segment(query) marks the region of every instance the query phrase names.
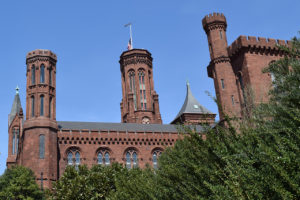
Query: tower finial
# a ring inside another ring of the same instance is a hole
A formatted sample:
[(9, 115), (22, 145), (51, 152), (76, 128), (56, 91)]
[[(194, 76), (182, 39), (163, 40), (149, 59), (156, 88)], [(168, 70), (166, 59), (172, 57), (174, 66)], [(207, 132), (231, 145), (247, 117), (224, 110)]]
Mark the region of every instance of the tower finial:
[(20, 87), (19, 89), (18, 84), (15, 89), (16, 90), (16, 94), (19, 94), (19, 91)]
[(190, 86), (189, 81), (187, 78), (186, 85), (189, 86), (189, 84)]

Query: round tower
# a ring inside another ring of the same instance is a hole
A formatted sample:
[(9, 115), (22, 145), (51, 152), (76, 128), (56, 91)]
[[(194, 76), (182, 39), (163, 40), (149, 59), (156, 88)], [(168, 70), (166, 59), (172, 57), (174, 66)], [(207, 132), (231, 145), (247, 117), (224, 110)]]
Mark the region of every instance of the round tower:
[(152, 61), (153, 59), (148, 51), (143, 49), (131, 49), (133, 50), (126, 51), (121, 54), (119, 63), (120, 63), (121, 76), (122, 82), (122, 92), (123, 96), (121, 104), (121, 115), (123, 123), (152, 123), (161, 124), (162, 122), (160, 113), (159, 109), (158, 96), (154, 90), (153, 73), (152, 68), (153, 70)]
[(58, 169), (57, 154), (57, 133), (58, 127), (56, 121), (56, 67), (57, 57), (52, 51), (38, 49), (28, 53), (26, 57), (26, 63), (27, 67), (26, 74), (27, 78), (26, 97), (26, 120), (24, 124), (24, 128), (23, 143), (21, 159), (22, 165), (31, 168), (36, 173), (37, 181), (41, 181), (45, 187), (51, 187), (51, 182), (57, 180)]
[(227, 45), (227, 41), (226, 32), (227, 24), (225, 16), (221, 13), (214, 13), (203, 17), (202, 24), (204, 29), (207, 35), (208, 42), (211, 61), (207, 68), (208, 76), (214, 79), (214, 83), (218, 102), (219, 106), (220, 120), (224, 119), (224, 114), (231, 116), (240, 117), (241, 115), (241, 111), (240, 104), (238, 96), (238, 89), (236, 83), (236, 77), (232, 67), (230, 59), (228, 55)]

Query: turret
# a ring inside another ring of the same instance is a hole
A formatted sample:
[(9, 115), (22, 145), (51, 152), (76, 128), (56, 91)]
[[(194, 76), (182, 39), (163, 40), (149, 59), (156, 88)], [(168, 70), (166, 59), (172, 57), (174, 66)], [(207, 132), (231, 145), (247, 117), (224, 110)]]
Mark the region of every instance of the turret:
[(57, 57), (52, 51), (38, 49), (28, 53), (26, 57), (27, 70), (26, 74), (27, 78), (26, 101), (26, 120), (24, 124), (24, 131), (22, 140), (23, 142), (23, 148), (21, 154), (21, 164), (32, 169), (35, 173), (38, 182), (42, 181), (45, 187), (50, 188), (53, 181), (56, 181), (58, 176), (57, 143), (57, 132), (58, 128), (55, 118), (56, 120), (56, 67)]
[(160, 113), (159, 109), (158, 96), (154, 89), (153, 74), (152, 70), (153, 68), (152, 61), (153, 59), (148, 51), (143, 49), (134, 49), (127, 51), (123, 52), (119, 59), (122, 83), (122, 92), (123, 96), (121, 104), (120, 103), (122, 122), (125, 123), (146, 123), (144, 124), (152, 123), (161, 124), (162, 122)]
[(12, 166), (17, 164), (17, 157), (19, 153), (20, 142), (21, 132), (22, 134), (23, 116), (23, 112), (19, 95), (19, 89), (18, 86), (16, 89), (16, 93), (14, 99), (11, 111), (9, 115), (8, 116), (8, 155), (6, 164), (8, 168)]
[(226, 19), (224, 15), (220, 13), (214, 13), (204, 17), (202, 21), (203, 27), (207, 35), (208, 42), (210, 55), (211, 59), (209, 66), (207, 68), (208, 76), (214, 79), (216, 94), (219, 105), (220, 120), (224, 119), (224, 115), (239, 117), (241, 116), (241, 109), (239, 100), (238, 96), (238, 89), (236, 83), (236, 77), (231, 64), (230, 59), (228, 55), (226, 31), (227, 25)]

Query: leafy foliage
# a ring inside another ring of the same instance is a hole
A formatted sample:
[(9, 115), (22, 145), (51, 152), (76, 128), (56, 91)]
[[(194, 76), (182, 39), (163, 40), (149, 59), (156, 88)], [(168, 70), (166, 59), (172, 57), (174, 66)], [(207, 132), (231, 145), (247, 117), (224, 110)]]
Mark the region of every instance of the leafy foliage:
[(20, 200), (24, 199), (29, 200), (36, 200), (41, 199), (43, 198), (43, 194), (35, 181), (35, 178), (33, 173), (31, 170), (21, 166), (17, 166), (10, 169), (6, 169), (4, 173), (0, 178), (0, 199), (6, 200), (4, 199), (11, 200), (16, 199)]
[(79, 166), (77, 171), (74, 167), (68, 166), (64, 174), (54, 186), (53, 194), (50, 194), (52, 199), (56, 199), (63, 200), (63, 199), (82, 200), (88, 199), (95, 200), (106, 199), (110, 193), (116, 191), (116, 182), (120, 174), (125, 174), (127, 171), (127, 169), (118, 164), (114, 163), (111, 167), (104, 167), (100, 165), (93, 166), (90, 170), (85, 166)]
[(78, 172), (73, 168), (68, 168), (55, 187), (52, 199), (146, 199), (182, 200), (215, 199), (300, 199), (300, 60), (300, 39), (294, 38), (292, 48), (280, 47), (286, 56), (282, 59), (271, 64), (264, 72), (274, 74), (273, 88), (270, 92), (270, 101), (257, 107), (251, 106), (253, 113), (242, 121), (232, 121), (232, 119), (226, 118), (227, 127), (217, 126), (212, 129), (208, 129), (201, 135), (183, 127), (182, 132), (189, 135), (183, 139), (177, 142), (173, 148), (167, 148), (160, 158), (158, 170), (146, 169), (136, 169), (128, 170), (119, 165), (115, 164), (111, 167), (94, 166), (90, 171), (85, 167), (80, 167)]

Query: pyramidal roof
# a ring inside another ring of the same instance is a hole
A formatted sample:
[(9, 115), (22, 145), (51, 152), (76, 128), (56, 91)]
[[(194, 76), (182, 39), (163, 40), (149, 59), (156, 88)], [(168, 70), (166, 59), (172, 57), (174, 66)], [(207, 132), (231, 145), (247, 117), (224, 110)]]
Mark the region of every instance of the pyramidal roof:
[(21, 108), (22, 108), (20, 99), (19, 94), (19, 89), (17, 86), (16, 91), (16, 93), (14, 99), (11, 111), (9, 115), (9, 127), (11, 123), (16, 115), (17, 114), (18, 114)]
[(194, 114), (213, 114), (213, 113), (201, 105), (196, 99), (193, 95), (190, 88), (189, 82), (187, 82), (187, 91), (185, 100), (183, 105), (181, 109), (173, 121), (174, 121), (178, 118), (183, 114), (185, 113)]

